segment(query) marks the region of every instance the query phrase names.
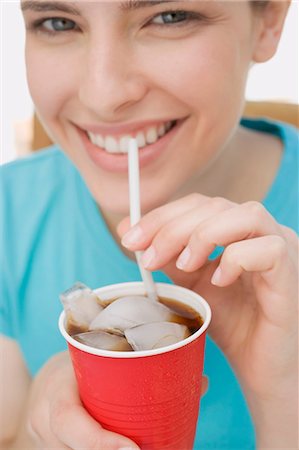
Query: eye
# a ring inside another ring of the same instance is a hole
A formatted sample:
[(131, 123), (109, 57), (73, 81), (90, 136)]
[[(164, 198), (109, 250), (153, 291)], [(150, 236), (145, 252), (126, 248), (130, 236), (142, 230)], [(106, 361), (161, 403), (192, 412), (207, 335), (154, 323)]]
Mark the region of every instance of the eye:
[(62, 18), (52, 18), (50, 19), (45, 20), (40, 24), (40, 28), (42, 28), (50, 32), (59, 32), (70, 31), (76, 29), (76, 25), (74, 21), (68, 19)]
[(36, 33), (40, 34), (44, 34), (53, 37), (66, 34), (72, 32), (78, 31), (79, 29), (78, 25), (72, 20), (66, 18), (58, 17), (52, 18), (45, 18), (36, 20), (31, 23), (29, 22), (26, 26), (27, 30)]
[(195, 13), (184, 11), (178, 10), (180, 11), (167, 11), (160, 14), (156, 16), (151, 20), (151, 24), (158, 25), (166, 25), (186, 23), (186, 24), (193, 20), (198, 19), (198, 15)]

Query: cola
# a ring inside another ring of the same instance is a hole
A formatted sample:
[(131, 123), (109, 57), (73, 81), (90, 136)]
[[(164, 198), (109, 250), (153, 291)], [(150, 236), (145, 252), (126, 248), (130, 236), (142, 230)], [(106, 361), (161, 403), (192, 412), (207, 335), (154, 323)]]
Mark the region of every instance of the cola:
[(74, 339), (81, 343), (98, 349), (114, 351), (138, 351), (151, 350), (171, 345), (184, 340), (201, 328), (204, 320), (196, 310), (178, 300), (164, 297), (158, 297), (158, 301), (154, 301), (145, 296), (139, 295), (131, 295), (102, 299), (93, 291), (82, 283), (78, 283), (60, 295), (66, 314), (66, 330)]

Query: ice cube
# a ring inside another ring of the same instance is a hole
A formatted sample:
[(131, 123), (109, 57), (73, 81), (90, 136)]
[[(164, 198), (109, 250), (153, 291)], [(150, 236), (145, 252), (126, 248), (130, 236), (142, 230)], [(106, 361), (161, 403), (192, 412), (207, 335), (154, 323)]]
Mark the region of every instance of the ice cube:
[(89, 346), (99, 349), (117, 351), (132, 351), (132, 347), (130, 345), (127, 341), (125, 337), (115, 335), (101, 331), (90, 331), (92, 332), (87, 332), (74, 335), (73, 338), (82, 343)]
[(123, 334), (126, 329), (131, 328), (144, 323), (154, 322), (169, 321), (173, 318), (173, 313), (165, 306), (146, 297), (134, 295), (136, 296), (132, 296), (122, 297), (116, 300), (99, 313), (91, 323), (89, 329), (92, 330), (101, 330), (116, 333)]
[(81, 332), (87, 331), (91, 322), (104, 308), (99, 303), (99, 299), (93, 291), (85, 285), (81, 283), (76, 283), (69, 289), (61, 294), (60, 298), (66, 313), (66, 329), (68, 333), (72, 335)]
[(125, 335), (129, 343), (135, 351), (150, 350), (170, 345), (178, 342), (186, 338), (191, 334), (185, 325), (167, 322), (157, 322), (155, 323), (149, 323), (140, 325), (126, 330)]

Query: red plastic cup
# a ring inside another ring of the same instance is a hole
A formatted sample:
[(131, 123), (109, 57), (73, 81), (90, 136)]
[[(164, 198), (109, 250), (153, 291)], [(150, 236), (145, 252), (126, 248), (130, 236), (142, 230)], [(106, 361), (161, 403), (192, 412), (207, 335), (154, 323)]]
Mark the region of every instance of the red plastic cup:
[[(190, 290), (170, 284), (156, 283), (158, 296), (176, 299), (192, 307), (199, 312), (204, 321), (203, 326), (191, 336), (181, 342), (159, 349), (135, 352), (122, 352), (99, 350), (80, 343), (71, 337), (65, 330), (65, 312), (61, 314), (59, 321), (60, 331), (67, 341), (78, 385), (80, 397), (87, 411), (106, 429), (124, 435), (136, 442), (142, 450), (191, 450), (193, 446), (199, 410), (202, 374), (206, 331), (211, 319), (211, 309), (202, 297)], [(131, 294), (145, 295), (144, 286), (142, 282), (130, 282), (103, 287), (95, 291), (103, 299)]]

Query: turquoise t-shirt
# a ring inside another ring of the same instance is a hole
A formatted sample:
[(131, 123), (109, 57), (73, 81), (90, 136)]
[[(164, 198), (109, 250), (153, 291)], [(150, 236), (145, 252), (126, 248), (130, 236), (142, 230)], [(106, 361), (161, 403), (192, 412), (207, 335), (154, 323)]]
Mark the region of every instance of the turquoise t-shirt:
[[(1, 185), (0, 216), (2, 244), (0, 268), (0, 332), (18, 341), (29, 369), (33, 375), (54, 354), (67, 348), (57, 328), (57, 321), (62, 308), (58, 295), (78, 280), (94, 288), (113, 283), (140, 280), (140, 276), (136, 264), (125, 256), (114, 241), (92, 197), (77, 170), (58, 148), (51, 147), (28, 158), (16, 161), (1, 168)], [(224, 356), (209, 337), (206, 348), (205, 372), (209, 378), (209, 390), (202, 400), (199, 424), (195, 444), (196, 449), (205, 450), (209, 449), (246, 450), (255, 448), (254, 429), (238, 382)], [(283, 141), (284, 151), (279, 170), (271, 188), (263, 204), (278, 221), (298, 231), (298, 134), (295, 128), (283, 124), (260, 120), (243, 120), (244, 126), (276, 135)], [(155, 281), (171, 282), (162, 272), (156, 272)]]

